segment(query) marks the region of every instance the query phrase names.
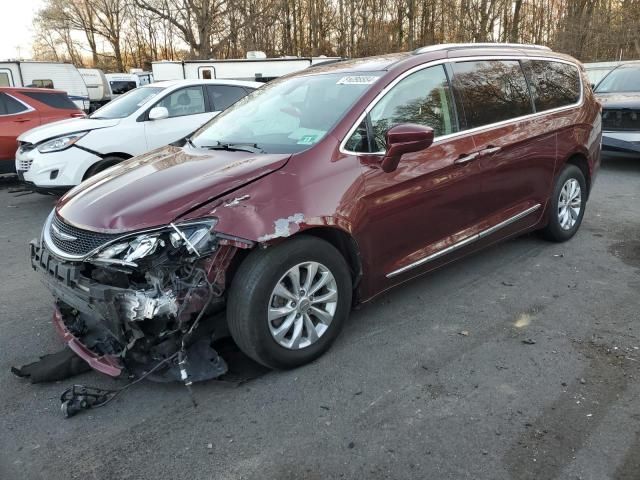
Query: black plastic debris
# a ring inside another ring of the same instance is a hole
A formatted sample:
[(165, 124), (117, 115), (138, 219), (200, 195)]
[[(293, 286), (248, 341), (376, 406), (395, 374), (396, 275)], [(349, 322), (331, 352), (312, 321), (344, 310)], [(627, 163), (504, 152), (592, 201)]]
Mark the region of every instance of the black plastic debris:
[(38, 383), (59, 381), (90, 371), (91, 367), (82, 359), (75, 354), (72, 350), (66, 348), (59, 352), (42, 356), (38, 361), (28, 364), (18, 368), (11, 366), (11, 372), (15, 375), (22, 378), (28, 378), (32, 384)]

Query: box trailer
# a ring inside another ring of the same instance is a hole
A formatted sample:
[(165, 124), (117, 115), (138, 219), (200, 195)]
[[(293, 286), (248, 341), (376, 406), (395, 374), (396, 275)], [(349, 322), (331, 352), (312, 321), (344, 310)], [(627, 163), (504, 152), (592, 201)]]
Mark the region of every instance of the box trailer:
[(70, 63), (8, 60), (0, 62), (0, 86), (50, 88), (65, 91), (69, 97), (80, 109), (88, 111), (90, 107), (89, 93), (81, 74), (75, 66)]
[(321, 63), (338, 61), (340, 57), (326, 57), (297, 57), (208, 60), (162, 61), (152, 62), (153, 77), (157, 81), (183, 79), (230, 79), (266, 82), (272, 79), (308, 68)]

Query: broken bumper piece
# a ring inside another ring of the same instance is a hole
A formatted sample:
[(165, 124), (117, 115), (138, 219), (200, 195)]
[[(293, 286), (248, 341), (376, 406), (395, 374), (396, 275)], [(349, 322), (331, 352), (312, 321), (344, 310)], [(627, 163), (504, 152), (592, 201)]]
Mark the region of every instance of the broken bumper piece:
[[(66, 344), (95, 370), (113, 377), (127, 375), (144, 376), (157, 365), (164, 362), (163, 367), (147, 377), (152, 380), (195, 382), (215, 378), (227, 372), (227, 365), (211, 346), (215, 326), (206, 315), (221, 310), (224, 304), (221, 294), (224, 283), (224, 273), (235, 251), (235, 247), (226, 245), (213, 249), (208, 256), (189, 258), (182, 262), (177, 258), (159, 260), (153, 259), (139, 267), (103, 266), (81, 261), (65, 261), (52, 254), (43, 243), (33, 240), (31, 244), (31, 260), (33, 268), (41, 273), (45, 284), (57, 300), (52, 320), (54, 328)], [(183, 362), (179, 366), (176, 354), (180, 351)]]

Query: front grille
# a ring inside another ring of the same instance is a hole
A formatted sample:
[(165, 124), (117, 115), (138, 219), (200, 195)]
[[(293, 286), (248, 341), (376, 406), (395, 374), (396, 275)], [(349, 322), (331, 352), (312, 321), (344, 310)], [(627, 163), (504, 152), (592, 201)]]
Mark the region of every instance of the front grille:
[[(121, 236), (120, 234), (106, 234), (80, 229), (65, 223), (55, 215), (49, 229), (49, 235), (54, 245), (61, 251), (69, 255), (76, 256), (84, 256), (99, 247)], [(59, 237), (68, 235), (75, 239), (64, 239)], [(60, 234), (56, 235), (56, 228)]]
[(20, 171), (24, 172), (29, 171), (32, 165), (33, 161), (33, 159), (19, 159), (17, 162), (17, 170)]
[(640, 131), (640, 110), (634, 109), (604, 109), (602, 115), (602, 128), (606, 131)]

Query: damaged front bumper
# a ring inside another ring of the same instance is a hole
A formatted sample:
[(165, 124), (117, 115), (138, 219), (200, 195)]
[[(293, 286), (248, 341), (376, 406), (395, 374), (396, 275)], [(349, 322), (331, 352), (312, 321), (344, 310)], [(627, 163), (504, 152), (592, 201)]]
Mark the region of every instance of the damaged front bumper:
[(159, 381), (181, 380), (187, 383), (218, 377), (226, 372), (227, 366), (211, 347), (212, 339), (224, 329), (224, 324), (211, 321), (215, 314), (224, 308), (225, 273), (241, 243), (224, 240), (215, 243), (206, 254), (160, 259), (153, 258), (139, 266), (107, 265), (96, 264), (86, 261), (68, 261), (53, 254), (42, 239), (30, 242), (31, 266), (41, 273), (45, 284), (55, 297), (56, 305), (53, 316), (54, 328), (66, 344), (95, 370), (113, 377), (125, 375), (143, 375), (162, 362), (167, 362), (165, 367), (148, 378)]

